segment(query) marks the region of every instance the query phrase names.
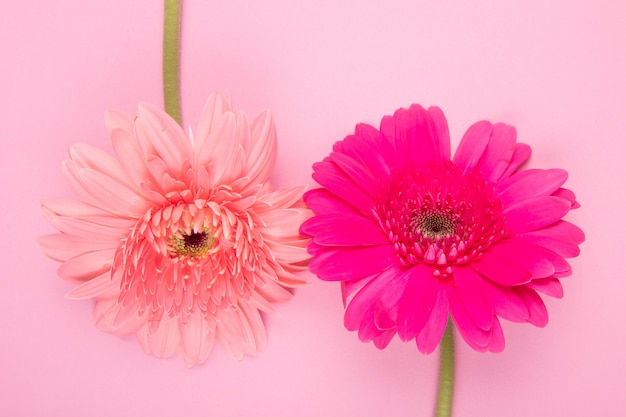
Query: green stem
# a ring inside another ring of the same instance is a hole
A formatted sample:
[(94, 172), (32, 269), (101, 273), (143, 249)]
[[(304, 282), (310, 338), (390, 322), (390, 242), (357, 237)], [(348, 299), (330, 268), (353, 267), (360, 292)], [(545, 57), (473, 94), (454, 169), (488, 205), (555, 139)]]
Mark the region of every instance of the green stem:
[(452, 407), (454, 387), (455, 370), (453, 325), (451, 319), (449, 319), (440, 345), (440, 358), (439, 381), (435, 417), (450, 417), (452, 412)]
[(182, 123), (180, 104), (180, 82), (179, 69), (180, 65), (179, 58), (180, 34), (181, 0), (164, 0), (164, 7), (163, 53), (163, 87), (165, 110), (168, 114), (180, 124)]

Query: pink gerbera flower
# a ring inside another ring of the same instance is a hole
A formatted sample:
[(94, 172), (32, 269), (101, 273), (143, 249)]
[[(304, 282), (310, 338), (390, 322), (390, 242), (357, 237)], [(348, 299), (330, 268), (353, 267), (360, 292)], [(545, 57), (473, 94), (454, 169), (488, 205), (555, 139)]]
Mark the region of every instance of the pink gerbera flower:
[(148, 104), (141, 104), (135, 116), (111, 110), (106, 117), (116, 157), (86, 145), (74, 145), (63, 165), (65, 174), (80, 200), (52, 199), (42, 201), (44, 213), (61, 233), (40, 237), (39, 243), (48, 256), (63, 263), (58, 272), (62, 278), (81, 284), (68, 294), (72, 298), (96, 298), (95, 316), (98, 328), (122, 335), (135, 333), (146, 352), (167, 357), (178, 351), (188, 366), (205, 361), (216, 338), (233, 358), (240, 359), (245, 354), (253, 354), (266, 346), (266, 335), (260, 311), (273, 312), (272, 303), (289, 299), (292, 294), (284, 288), (304, 283), (293, 272), (300, 270), (307, 259), (306, 240), (299, 235), (298, 228), (311, 212), (301, 202), (302, 186), (274, 192), (268, 179), (276, 158), (276, 132), (270, 113), (265, 111), (250, 123), (242, 112), (234, 112), (229, 98), (213, 94), (204, 108), (196, 134), (190, 140), (177, 123), (162, 111)]
[(572, 274), (566, 258), (577, 256), (584, 236), (579, 228), (561, 218), (578, 205), (571, 191), (561, 188), (568, 175), (564, 170), (518, 170), (530, 155), (530, 147), (516, 142), (516, 130), (511, 126), (480, 121), (469, 128), (451, 160), (448, 126), (440, 108), (414, 105), (382, 119), (380, 131), (366, 124), (358, 125), (354, 134), (335, 144), (331, 155), (315, 165), (313, 178), (324, 187), (305, 193), (305, 202), (317, 214), (302, 225), (301, 233), (312, 238), (308, 248), (313, 257), (309, 268), (323, 280), (341, 281), (346, 308), (345, 325), (350, 330), (357, 330), (361, 341), (373, 341), (377, 347), (384, 349), (396, 333), (404, 341), (415, 339), (420, 352), (431, 353), (438, 345), (450, 316), (465, 341), (475, 350), (499, 352), (505, 347), (500, 318), (542, 326), (548, 322), (547, 310), (538, 293), (562, 297), (561, 278)]

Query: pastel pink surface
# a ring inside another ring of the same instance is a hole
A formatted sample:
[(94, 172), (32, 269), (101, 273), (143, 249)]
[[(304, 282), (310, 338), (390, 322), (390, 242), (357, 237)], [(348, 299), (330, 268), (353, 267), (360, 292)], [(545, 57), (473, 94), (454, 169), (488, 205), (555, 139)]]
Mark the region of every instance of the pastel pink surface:
[[(545, 329), (503, 322), (507, 346), (502, 354), (482, 354), (459, 342), (456, 416), (615, 415), (626, 409), (624, 349), (626, 318), (623, 236), (626, 231), (624, 187), (626, 142), (626, 103), (625, 4), (606, 0), (589, 7), (567, 1), (519, 2), (342, 2), (321, 1), (309, 4), (276, 0), (267, 2), (185, 2), (183, 16), (182, 97), (185, 126), (195, 126), (204, 102), (212, 91), (231, 92), (237, 106), (252, 116), (269, 107), (278, 128), (278, 160), (272, 179), (278, 188), (309, 182), (312, 163), (327, 155), (333, 143), (351, 132), (359, 121), (376, 125), (382, 116), (414, 102), (441, 107), (449, 121), (453, 150), (470, 124), (482, 118), (516, 125), (519, 140), (532, 146), (531, 168), (564, 168), (570, 173), (566, 186), (575, 191), (582, 206), (567, 217), (587, 232), (580, 257), (571, 261), (575, 274), (563, 280), (565, 295), (561, 300), (545, 298), (551, 320)], [(115, 0), (98, 4), (76, 1), (2, 4), (1, 47), (3, 54), (3, 151), (0, 155), (1, 178), (5, 194), (1, 224), (6, 241), (1, 255), (4, 267), (0, 283), (0, 374), (2, 415), (46, 415), (327, 416), (431, 415), (435, 391), (438, 355), (422, 356), (413, 345), (394, 341), (382, 352), (343, 328), (343, 310), (338, 284), (319, 281), (307, 273), (313, 284), (297, 290), (294, 299), (279, 307), (280, 317), (268, 317), (268, 347), (256, 357), (234, 362), (218, 347), (203, 365), (188, 371), (177, 358), (164, 360), (145, 355), (133, 338), (120, 339), (93, 326), (93, 302), (64, 299), (71, 286), (56, 277), (57, 264), (44, 257), (34, 243), (37, 236), (54, 231), (40, 213), (39, 198), (72, 195), (59, 166), (71, 144), (80, 141), (111, 151), (103, 111), (111, 107), (133, 112), (141, 100), (161, 105), (160, 59), (162, 10), (152, 1), (125, 2)]]

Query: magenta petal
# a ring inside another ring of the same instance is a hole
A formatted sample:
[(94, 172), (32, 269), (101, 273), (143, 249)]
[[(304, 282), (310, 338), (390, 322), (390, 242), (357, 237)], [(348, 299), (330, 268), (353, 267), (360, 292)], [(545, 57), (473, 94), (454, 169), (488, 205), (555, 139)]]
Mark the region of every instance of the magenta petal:
[(517, 143), (515, 147), (513, 155), (509, 164), (505, 171), (498, 180), (501, 180), (508, 177), (514, 173), (523, 163), (527, 161), (531, 154), (531, 148), (527, 144), (521, 143)]
[(515, 127), (501, 123), (496, 123), (493, 127), (492, 133), (489, 142), (483, 155), (476, 167), (475, 171), (481, 173), (486, 180), (495, 183), (501, 177), (508, 167), (514, 153), (516, 142), (516, 132)]
[(544, 278), (542, 279), (535, 279), (530, 282), (527, 286), (535, 290), (556, 298), (563, 298), (563, 288), (559, 279), (555, 278)]
[(497, 245), (489, 249), (491, 250), (476, 261), (472, 262), (471, 266), (482, 275), (494, 282), (509, 286), (514, 285), (520, 285), (529, 282), (533, 276), (528, 269), (514, 259), (506, 248), (499, 249)]
[(390, 281), (398, 279), (402, 274), (395, 268), (390, 268), (383, 271), (372, 279), (360, 290), (356, 293), (346, 309), (344, 320), (345, 327), (350, 330), (357, 330), (362, 322), (364, 313), (371, 308), (372, 310), (372, 325), (373, 323), (373, 316), (374, 306), (381, 294), (388, 285)]
[(463, 174), (467, 174), (473, 172), (484, 152), (488, 144), (492, 129), (491, 123), (485, 121), (481, 121), (474, 124), (466, 131), (458, 147), (453, 160), (456, 165), (460, 167)]
[(499, 353), (503, 351), (505, 347), (505, 343), (504, 334), (500, 323), (498, 319), (496, 318), (493, 323), (493, 326), (491, 330), (491, 340), (489, 346), (489, 351), (493, 353)]
[(378, 349), (382, 349), (386, 348), (396, 333), (396, 329), (390, 329), (385, 331), (373, 339), (373, 343)]
[(553, 196), (565, 199), (569, 201), (571, 205), (571, 209), (575, 209), (580, 207), (580, 205), (576, 200), (575, 194), (570, 190), (564, 188), (560, 188), (557, 190), (552, 194)]
[(486, 294), (482, 283), (483, 279), (475, 270), (469, 267), (465, 267), (461, 266), (454, 269), (454, 276), (457, 286), (460, 298), (467, 312), (474, 322), (481, 328), (488, 331), (492, 326), (494, 317), (494, 311), (490, 301)]
[(537, 169), (521, 171), (503, 181), (496, 186), (495, 196), (501, 200), (505, 208), (511, 206), (517, 202), (544, 195), (550, 195), (556, 191), (566, 180), (568, 175), (566, 171), (559, 169), (541, 170)]
[(448, 126), (447, 121), (442, 111), (439, 107), (433, 106), (428, 108), (428, 112), (432, 118), (434, 133), (435, 131), (435, 136), (439, 138), (439, 153), (441, 160), (450, 160), (451, 153), (450, 146), (450, 138)]
[(373, 198), (363, 191), (337, 167), (328, 157), (323, 162), (315, 163), (313, 166), (314, 172), (312, 176), (319, 184), (324, 186), (335, 195), (361, 211), (366, 212), (370, 212), (374, 205)]
[(395, 261), (393, 251), (391, 245), (380, 245), (378, 246), (370, 246), (332, 250), (322, 253), (311, 260), (309, 267), (312, 272), (317, 275), (320, 279), (332, 281), (337, 281), (360, 278), (372, 275), (384, 270)]
[(488, 281), (484, 281), (483, 284), (487, 295), (494, 308), (495, 313), (499, 316), (507, 320), (515, 322), (528, 322), (529, 314), (528, 308), (523, 299), (511, 288), (495, 283)]
[(450, 307), (445, 288), (444, 286), (440, 286), (437, 296), (436, 301), (429, 318), (427, 322), (416, 338), (416, 343), (419, 351), (424, 354), (429, 354), (433, 352), (440, 343), (448, 321)]
[(303, 195), (303, 198), (309, 208), (310, 208), (317, 214), (332, 214), (349, 215), (362, 216), (354, 207), (325, 189), (319, 188), (317, 189), (310, 190)]
[(547, 196), (541, 196), (528, 199), (508, 207), (502, 212), (505, 216), (507, 224), (511, 231), (516, 234), (533, 231), (550, 225), (561, 219), (571, 208), (570, 203), (566, 200), (557, 197)]
[(368, 218), (352, 216), (332, 215), (318, 215), (304, 222), (299, 231), (305, 236), (309, 236), (314, 238), (314, 242), (323, 246), (355, 246), (378, 245), (390, 244), (389, 238), (385, 235), (380, 227)]
[(433, 277), (431, 268), (424, 265), (417, 265), (407, 270), (407, 284), (399, 304), (398, 313), (398, 334), (401, 340), (406, 341), (416, 337), (423, 328), (429, 317), (435, 303), (440, 284), (438, 279)]
[(329, 158), (363, 191), (371, 197), (375, 197), (378, 187), (378, 180), (366, 166), (343, 153), (337, 152), (332, 152)]
[(459, 295), (455, 287), (449, 285), (446, 288), (450, 306), (451, 315), (456, 326), (464, 340), (474, 349), (481, 352), (488, 350), (490, 339), (490, 331), (482, 329), (475, 324), (468, 314), (459, 297)]
[(518, 295), (519, 295), (528, 308), (529, 314), (528, 322), (539, 327), (544, 327), (548, 322), (548, 313), (545, 304), (537, 293), (533, 290), (524, 286), (522, 286), (514, 289)]

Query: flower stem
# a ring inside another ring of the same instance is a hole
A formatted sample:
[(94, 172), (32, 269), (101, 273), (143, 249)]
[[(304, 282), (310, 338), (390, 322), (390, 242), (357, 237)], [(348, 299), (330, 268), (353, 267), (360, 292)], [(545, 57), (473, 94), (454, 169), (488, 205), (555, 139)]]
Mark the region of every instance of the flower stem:
[(452, 412), (452, 405), (453, 399), (455, 370), (453, 325), (451, 319), (449, 319), (440, 345), (440, 362), (438, 390), (435, 414), (435, 417), (450, 417)]
[(180, 64), (179, 60), (180, 32), (181, 0), (164, 0), (164, 19), (163, 42), (163, 87), (165, 110), (168, 114), (180, 124), (182, 123), (180, 104), (180, 81), (179, 70)]

